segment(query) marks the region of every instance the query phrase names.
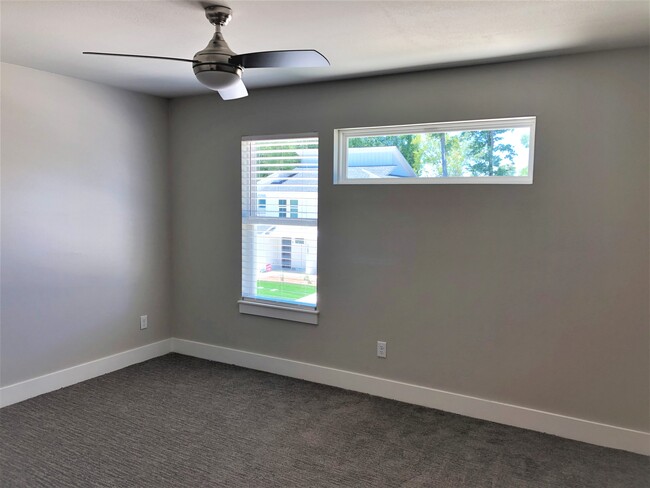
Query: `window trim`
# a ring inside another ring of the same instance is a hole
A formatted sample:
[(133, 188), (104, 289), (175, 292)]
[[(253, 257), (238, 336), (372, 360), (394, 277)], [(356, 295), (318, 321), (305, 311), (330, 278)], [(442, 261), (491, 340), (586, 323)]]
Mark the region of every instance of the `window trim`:
[[(319, 303), (317, 298), (316, 305), (284, 304), (280, 301), (266, 301), (261, 299), (242, 296), (238, 301), (239, 313), (314, 325), (318, 325), (319, 311)], [(264, 140), (314, 138), (318, 139), (319, 150), (318, 165), (320, 174), (320, 137), (318, 132), (308, 132), (306, 133), (263, 135), (247, 136), (241, 137), (241, 142)], [(277, 218), (267, 217), (261, 218), (249, 217), (248, 222), (252, 224), (261, 223), (268, 223), (280, 225), (301, 225), (305, 223), (314, 224), (318, 230), (318, 219), (305, 219)], [(241, 217), (242, 223), (244, 218), (242, 207)], [(318, 269), (319, 254), (317, 254), (317, 268)], [(243, 253), (243, 247), (240, 241), (240, 248)], [(240, 181), (240, 189), (243, 185), (243, 181)]]
[[(513, 117), (447, 122), (427, 123), (334, 129), (334, 177), (333, 181), (335, 185), (412, 184), (533, 184), (533, 176), (536, 116), (527, 116), (523, 117)], [(377, 136), (443, 132), (465, 130), (478, 130), (515, 128), (526, 127), (530, 128), (528, 169), (528, 176), (479, 176), (457, 177), (418, 177), (353, 179), (347, 178), (347, 159), (348, 139), (355, 137), (368, 137)]]
[(273, 303), (251, 299), (242, 299), (238, 300), (239, 308), (239, 313), (244, 314), (253, 315), (290, 321), (304, 323), (312, 325), (318, 325), (319, 311), (312, 307), (305, 307), (282, 305), (281, 302), (273, 302)]

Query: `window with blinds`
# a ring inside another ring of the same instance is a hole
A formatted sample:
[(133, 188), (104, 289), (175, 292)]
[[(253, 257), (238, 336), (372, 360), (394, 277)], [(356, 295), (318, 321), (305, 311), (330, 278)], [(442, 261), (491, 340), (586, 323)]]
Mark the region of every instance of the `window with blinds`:
[(242, 300), (316, 309), (317, 299), (317, 233), (318, 211), (318, 139), (315, 135), (278, 138), (243, 138), (242, 143)]

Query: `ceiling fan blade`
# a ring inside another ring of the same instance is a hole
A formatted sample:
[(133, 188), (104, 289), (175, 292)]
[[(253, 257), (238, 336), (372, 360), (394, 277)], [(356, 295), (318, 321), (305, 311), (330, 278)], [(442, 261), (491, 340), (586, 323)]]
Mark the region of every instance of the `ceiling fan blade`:
[(292, 67), (321, 67), (330, 65), (329, 61), (322, 54), (315, 50), (286, 50), (282, 51), (271, 51), (241, 54), (232, 57), (230, 61), (245, 68)]
[(193, 60), (189, 59), (169, 57), (154, 56), (144, 55), (122, 54), (118, 53), (90, 52), (84, 52), (81, 54), (94, 55), (108, 56), (129, 57), (136, 58), (157, 59), (188, 62), (193, 62)]
[(238, 82), (232, 86), (225, 89), (218, 90), (219, 95), (221, 96), (223, 100), (230, 100), (242, 98), (248, 96), (248, 92), (243, 81), (239, 78)]

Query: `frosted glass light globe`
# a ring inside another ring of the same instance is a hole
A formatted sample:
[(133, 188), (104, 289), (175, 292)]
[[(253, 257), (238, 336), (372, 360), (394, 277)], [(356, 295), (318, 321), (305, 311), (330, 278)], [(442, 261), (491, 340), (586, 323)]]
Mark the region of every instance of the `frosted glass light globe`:
[(207, 87), (213, 90), (221, 90), (232, 86), (240, 79), (236, 74), (224, 71), (217, 71), (209, 70), (207, 71), (203, 71), (196, 73), (197, 80)]

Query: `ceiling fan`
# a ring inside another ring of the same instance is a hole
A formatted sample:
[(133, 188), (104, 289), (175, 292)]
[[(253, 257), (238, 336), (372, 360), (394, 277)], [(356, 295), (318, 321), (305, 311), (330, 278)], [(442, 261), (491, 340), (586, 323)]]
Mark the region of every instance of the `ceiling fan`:
[(305, 67), (316, 67), (329, 66), (329, 62), (322, 54), (315, 50), (292, 50), (257, 52), (238, 55), (230, 49), (221, 32), (221, 28), (227, 24), (232, 17), (231, 9), (225, 6), (217, 5), (209, 5), (204, 7), (206, 16), (210, 23), (215, 26), (215, 34), (204, 50), (196, 53), (192, 59), (143, 55), (96, 52), (83, 52), (83, 54), (158, 59), (186, 62), (192, 63), (194, 73), (198, 81), (207, 87), (218, 92), (224, 100), (236, 99), (246, 97), (248, 92), (241, 78), (242, 71), (246, 68)]

